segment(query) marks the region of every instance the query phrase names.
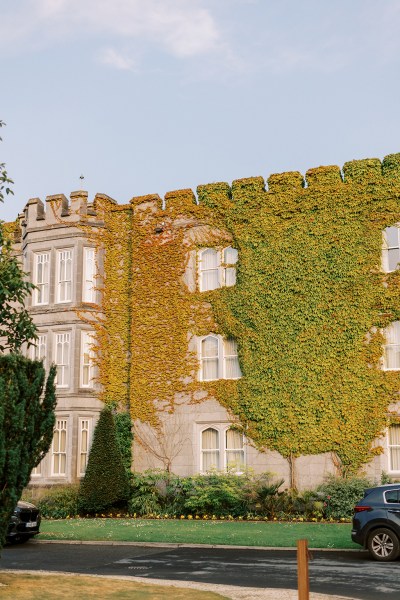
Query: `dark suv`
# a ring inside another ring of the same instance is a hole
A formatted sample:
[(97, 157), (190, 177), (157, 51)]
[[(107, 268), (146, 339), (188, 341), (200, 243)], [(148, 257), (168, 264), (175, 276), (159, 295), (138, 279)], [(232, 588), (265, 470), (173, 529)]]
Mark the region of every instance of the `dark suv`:
[(41, 518), (39, 510), (36, 506), (27, 502), (19, 501), (14, 511), (9, 524), (6, 539), (7, 543), (19, 543), (25, 541), (39, 533)]
[(353, 525), (351, 535), (353, 541), (368, 549), (371, 556), (378, 561), (393, 561), (398, 557), (400, 550), (400, 483), (379, 486), (365, 490), (364, 496), (354, 508)]

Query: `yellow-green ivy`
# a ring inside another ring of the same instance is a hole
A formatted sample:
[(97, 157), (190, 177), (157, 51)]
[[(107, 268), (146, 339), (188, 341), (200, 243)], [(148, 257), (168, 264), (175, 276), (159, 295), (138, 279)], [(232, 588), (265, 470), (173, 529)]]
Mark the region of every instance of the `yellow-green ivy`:
[[(382, 448), (373, 443), (388, 424), (390, 404), (396, 401), (400, 383), (399, 373), (381, 370), (382, 328), (400, 318), (399, 271), (385, 275), (381, 270), (382, 229), (400, 222), (400, 154), (387, 156), (382, 163), (376, 159), (349, 162), (343, 167), (344, 181), (339, 167), (325, 167), (309, 170), (305, 182), (298, 172), (270, 176), (267, 192), (262, 177), (235, 181), (231, 187), (223, 183), (198, 187), (199, 206), (195, 204), (192, 192), (184, 190), (167, 195), (167, 210), (161, 210), (159, 197), (140, 197), (123, 207), (107, 204), (103, 207), (104, 231), (98, 230), (98, 241), (105, 249), (105, 274), (103, 300), (104, 321), (97, 325), (100, 375), (104, 401), (130, 407), (132, 417), (157, 425), (159, 410), (173, 411), (176, 402), (195, 397), (193, 393), (202, 389), (215, 396), (231, 413), (257, 448), (275, 450), (288, 458), (306, 454), (333, 453), (343, 473), (355, 472)], [(223, 247), (229, 243), (238, 248), (237, 285), (202, 294), (189, 290), (183, 278), (190, 252), (204, 245)], [(243, 377), (238, 381), (221, 381), (205, 384), (197, 382), (197, 358), (188, 351), (189, 334), (203, 335), (212, 331), (236, 338)]]
[[(218, 323), (238, 341), (243, 378), (239, 382), (236, 396), (219, 387), (219, 399), (237, 415), (247, 434), (260, 447), (278, 451), (285, 457), (332, 452), (337, 455), (343, 473), (355, 472), (376, 453), (382, 450), (373, 443), (387, 425), (389, 404), (396, 400), (400, 384), (399, 373), (383, 372), (380, 363), (383, 339), (381, 329), (400, 317), (399, 272), (384, 275), (381, 270), (382, 229), (400, 221), (400, 155), (391, 155), (381, 164), (379, 160), (356, 161), (344, 165), (344, 183), (338, 166), (309, 170), (305, 188), (299, 172), (270, 176), (268, 193), (261, 178), (233, 182), (231, 208), (220, 213), (221, 224), (231, 231), (240, 255), (236, 288), (221, 290), (213, 302)], [(202, 202), (213, 201), (213, 187), (200, 188)]]

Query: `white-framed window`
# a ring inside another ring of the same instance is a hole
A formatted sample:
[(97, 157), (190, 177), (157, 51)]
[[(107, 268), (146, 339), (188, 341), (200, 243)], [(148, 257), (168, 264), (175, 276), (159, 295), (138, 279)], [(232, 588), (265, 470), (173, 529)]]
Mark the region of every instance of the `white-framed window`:
[(56, 383), (56, 387), (60, 388), (63, 387), (65, 388), (69, 386), (70, 382), (70, 358), (71, 334), (68, 332), (62, 332), (58, 333), (55, 333), (55, 363), (57, 368)]
[(220, 470), (220, 434), (218, 430), (212, 427), (209, 427), (201, 432), (201, 467), (200, 465), (201, 472), (205, 473), (213, 469)]
[(72, 299), (72, 249), (63, 249), (57, 251), (57, 281), (56, 292), (57, 302), (61, 303), (64, 302), (70, 302)]
[(400, 424), (394, 424), (389, 427), (388, 434), (388, 438), (389, 468), (389, 472), (400, 472)]
[(238, 472), (243, 472), (245, 465), (245, 447), (243, 434), (235, 429), (230, 428), (225, 430), (225, 460), (226, 468), (228, 469), (232, 468)]
[(220, 379), (237, 379), (242, 376), (239, 363), (236, 341), (230, 338), (226, 340), (220, 336), (210, 334), (210, 335), (199, 339), (199, 356), (200, 368), (199, 379), (202, 381), (210, 381)]
[(32, 359), (37, 360), (42, 360), (44, 365), (46, 366), (47, 348), (47, 334), (38, 334), (37, 339), (31, 350), (32, 354)]
[(49, 284), (50, 262), (50, 252), (34, 253), (34, 280), (33, 282), (36, 286), (33, 296), (33, 305), (44, 305), (49, 303)]
[(205, 248), (198, 251), (198, 268), (199, 288), (201, 292), (217, 289), (221, 287), (235, 285), (236, 281), (236, 269), (235, 265), (238, 259), (238, 251), (234, 248), (228, 247), (221, 250), (217, 250), (213, 248)]
[(242, 433), (224, 424), (215, 424), (202, 429), (200, 433), (200, 472), (205, 473), (214, 470), (232, 470), (242, 474), (245, 468), (245, 446), (244, 437)]
[(394, 321), (384, 330), (385, 342), (383, 349), (383, 370), (400, 370), (400, 321)]
[(400, 227), (396, 226), (391, 226), (386, 228), (383, 232), (382, 262), (382, 268), (384, 272), (388, 273), (397, 269), (400, 262)]
[(93, 374), (94, 364), (93, 360), (94, 356), (93, 345), (93, 334), (89, 332), (83, 331), (81, 333), (81, 354), (80, 383), (81, 387), (93, 387)]
[(96, 253), (95, 248), (91, 247), (84, 247), (83, 252), (83, 279), (82, 298), (83, 302), (95, 303), (96, 299)]
[(52, 475), (58, 476), (66, 474), (67, 454), (67, 419), (56, 419), (56, 424), (55, 426), (52, 444), (52, 467), (51, 471)]
[(78, 476), (83, 476), (85, 473), (88, 461), (90, 446), (91, 438), (90, 440), (91, 432), (91, 419), (87, 418), (79, 418), (78, 447)]
[(228, 247), (223, 250), (223, 258), (222, 275), (223, 285), (228, 287), (232, 286), (236, 284), (236, 267), (234, 266), (238, 260), (238, 252), (236, 248)]

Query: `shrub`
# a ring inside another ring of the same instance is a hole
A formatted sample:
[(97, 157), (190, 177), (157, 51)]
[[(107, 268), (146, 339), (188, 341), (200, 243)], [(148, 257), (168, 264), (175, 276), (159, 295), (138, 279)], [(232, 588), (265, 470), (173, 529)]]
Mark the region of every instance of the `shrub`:
[(269, 504), (276, 495), (282, 481), (272, 483), (270, 474), (266, 473), (256, 476), (249, 473), (238, 475), (231, 472), (223, 473), (215, 471), (204, 475), (190, 476), (182, 478), (165, 471), (151, 470), (141, 473), (134, 473), (132, 478), (131, 497), (129, 503), (129, 511), (139, 515), (166, 514), (170, 516), (185, 515), (191, 514), (200, 516), (209, 515), (238, 517), (248, 514), (267, 514)]
[(279, 489), (285, 480), (282, 479), (273, 483), (271, 473), (263, 473), (259, 475), (254, 475), (248, 472), (243, 482), (243, 487), (244, 497), (246, 504), (246, 510), (251, 513), (260, 514), (264, 516), (273, 517), (281, 510), (279, 504), (284, 492), (279, 492)]
[(353, 513), (353, 509), (356, 503), (363, 497), (365, 489), (374, 485), (369, 479), (353, 477), (349, 478), (339, 478), (331, 477), (323, 484), (317, 487), (320, 498), (324, 504), (324, 513), (327, 518), (332, 518), (337, 520), (342, 519), (351, 519)]
[[(75, 517), (78, 513), (78, 485), (68, 485), (66, 486), (50, 488), (43, 491), (41, 497), (36, 501), (32, 499), (37, 505), (40, 510), (43, 517), (51, 519), (63, 519), (69, 517)], [(28, 499), (25, 495), (24, 498)]]
[(207, 514), (222, 516), (238, 516), (246, 512), (247, 506), (247, 499), (245, 495), (244, 484), (247, 482), (243, 476), (229, 473), (212, 472), (205, 475), (200, 475), (185, 479), (184, 485), (186, 496), (184, 503), (185, 512), (193, 513), (201, 516)]
[(80, 485), (78, 499), (78, 508), (81, 513), (87, 513), (91, 514), (105, 511), (115, 507), (120, 507), (126, 504), (129, 493), (129, 482), (117, 442), (114, 419), (110, 409), (106, 406), (101, 413), (95, 430), (91, 449), (85, 475)]
[(182, 485), (184, 480), (169, 472), (158, 470), (149, 470), (143, 473), (135, 473), (132, 475), (131, 494), (128, 506), (129, 512), (141, 515), (160, 514), (167, 514), (170, 516), (181, 514), (184, 509), (184, 504), (185, 492)]

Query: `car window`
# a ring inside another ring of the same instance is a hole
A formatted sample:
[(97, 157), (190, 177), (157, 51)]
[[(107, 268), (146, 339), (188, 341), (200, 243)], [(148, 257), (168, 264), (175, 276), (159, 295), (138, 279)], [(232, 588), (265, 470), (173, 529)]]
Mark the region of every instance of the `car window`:
[(399, 503), (399, 490), (397, 489), (393, 490), (389, 490), (385, 492), (385, 501), (388, 503)]

